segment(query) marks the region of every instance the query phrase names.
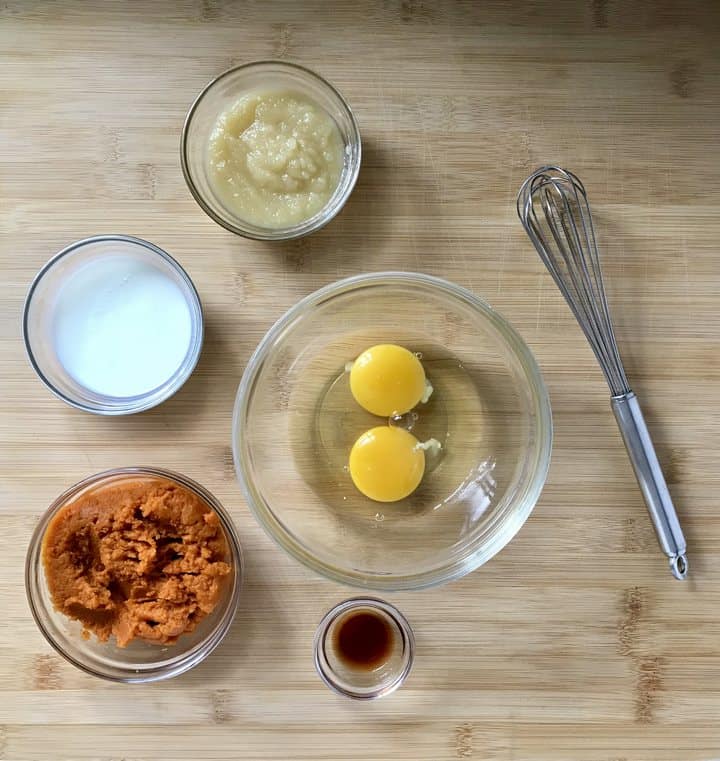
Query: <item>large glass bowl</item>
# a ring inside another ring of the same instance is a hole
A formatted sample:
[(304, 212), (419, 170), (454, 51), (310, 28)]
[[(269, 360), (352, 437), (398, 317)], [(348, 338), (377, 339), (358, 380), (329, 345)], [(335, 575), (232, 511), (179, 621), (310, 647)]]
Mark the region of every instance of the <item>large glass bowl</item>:
[[(535, 505), (545, 480), (551, 452), (552, 427), (549, 400), (537, 364), (521, 338), (499, 314), (472, 293), (449, 282), (421, 274), (393, 272), (354, 277), (329, 285), (299, 302), (272, 327), (251, 358), (237, 393), (233, 423), (233, 452), (238, 477), (253, 514), (271, 537), (287, 552), (318, 573), (340, 582), (384, 591), (427, 587), (460, 577), (489, 560), (517, 533)], [(351, 444), (366, 429), (388, 423), (409, 426), (420, 441), (436, 437), (443, 445), (441, 456), (429, 457), (423, 483), (410, 497), (395, 503), (376, 503), (356, 491), (346, 465)], [(429, 402), (395, 422), (378, 418), (360, 408), (351, 396), (346, 366), (366, 348), (379, 343), (396, 343), (418, 353), (435, 390)]]

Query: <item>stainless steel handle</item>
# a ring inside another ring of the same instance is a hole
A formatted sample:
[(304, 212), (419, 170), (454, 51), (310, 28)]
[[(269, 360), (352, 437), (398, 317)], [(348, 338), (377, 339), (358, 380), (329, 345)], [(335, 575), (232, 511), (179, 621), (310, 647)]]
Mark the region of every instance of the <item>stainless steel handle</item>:
[(612, 398), (612, 407), (639, 485), (641, 489), (661, 547), (670, 560), (670, 569), (676, 579), (683, 580), (687, 574), (686, 542), (663, 474), (638, 401), (634, 393), (631, 391), (626, 394)]

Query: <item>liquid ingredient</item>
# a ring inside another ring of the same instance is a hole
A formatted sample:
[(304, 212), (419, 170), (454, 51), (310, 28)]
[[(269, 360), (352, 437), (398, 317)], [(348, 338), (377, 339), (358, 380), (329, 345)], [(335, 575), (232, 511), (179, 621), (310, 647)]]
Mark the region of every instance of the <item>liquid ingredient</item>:
[(210, 137), (208, 162), (210, 183), (221, 203), (240, 219), (263, 228), (278, 229), (298, 224), (312, 217), (326, 205), (339, 184), (344, 164), (344, 143), (336, 123), (324, 109), (303, 95), (281, 91), (247, 94), (220, 114)]
[(365, 409), (373, 414), (386, 417), (405, 414), (429, 397), (428, 384), (422, 364), (416, 355), (401, 346), (390, 344), (381, 344), (370, 348), (363, 352), (352, 365), (350, 372), (350, 387), (355, 400)]
[(386, 663), (389, 659), (392, 652), (394, 637), (390, 626), (384, 617), (369, 611), (359, 611), (349, 614), (337, 624), (333, 639), (333, 645), (338, 657), (350, 667), (368, 670), (372, 670)]
[(43, 560), (48, 587), (55, 607), (59, 612), (82, 623), (84, 636), (94, 633), (101, 642), (114, 635), (118, 646), (123, 647), (136, 638), (165, 645), (175, 642), (180, 635), (190, 632), (215, 608), (230, 570), (228, 545), (217, 514), (195, 494), (176, 483), (160, 478), (143, 478), (99, 487), (84, 493), (57, 513), (49, 524), (43, 543)]
[(417, 488), (421, 481), (425, 470), (425, 454), (417, 439), (405, 429), (387, 426), (379, 426), (366, 431), (355, 443), (351, 450), (349, 460), (349, 471), (354, 484), (360, 492), (371, 499), (381, 502), (395, 502), (408, 496)]
[(166, 274), (149, 264), (125, 255), (110, 253), (87, 263), (73, 273), (59, 291), (53, 317), (55, 349), (59, 361), (71, 377), (88, 390), (108, 397), (126, 398), (145, 394), (162, 385), (179, 369), (190, 347), (192, 331), (191, 312), (185, 296), (178, 285)]

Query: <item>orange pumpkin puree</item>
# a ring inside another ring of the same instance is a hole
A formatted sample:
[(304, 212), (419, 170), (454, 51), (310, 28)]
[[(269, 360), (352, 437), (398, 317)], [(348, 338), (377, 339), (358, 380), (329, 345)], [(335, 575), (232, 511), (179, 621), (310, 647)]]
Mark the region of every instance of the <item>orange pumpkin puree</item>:
[(43, 542), (43, 559), (48, 586), (56, 610), (82, 623), (84, 637), (94, 633), (101, 642), (114, 635), (118, 646), (123, 647), (136, 638), (160, 644), (172, 644), (181, 635), (192, 631), (216, 606), (230, 571), (228, 545), (218, 516), (202, 499), (177, 483), (157, 477), (139, 477), (89, 490), (61, 509), (50, 522)]

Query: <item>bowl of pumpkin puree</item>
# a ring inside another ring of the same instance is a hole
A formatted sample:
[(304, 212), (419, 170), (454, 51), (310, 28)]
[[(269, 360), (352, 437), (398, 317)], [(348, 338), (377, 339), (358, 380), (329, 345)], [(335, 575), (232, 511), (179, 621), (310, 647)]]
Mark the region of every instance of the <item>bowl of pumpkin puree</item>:
[(49, 642), (65, 658), (88, 673), (118, 682), (146, 682), (173, 677), (200, 663), (218, 645), (230, 628), (238, 603), (242, 578), (242, 556), (238, 537), (228, 513), (209, 491), (185, 476), (156, 468), (133, 467), (110, 470), (90, 477), (68, 489), (50, 506), (35, 530), (26, 559), (26, 585), (29, 603), (39, 628)]

